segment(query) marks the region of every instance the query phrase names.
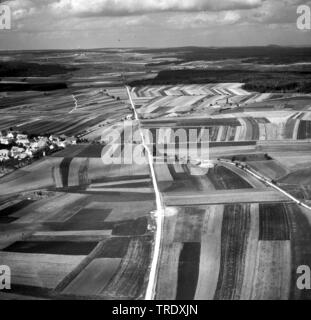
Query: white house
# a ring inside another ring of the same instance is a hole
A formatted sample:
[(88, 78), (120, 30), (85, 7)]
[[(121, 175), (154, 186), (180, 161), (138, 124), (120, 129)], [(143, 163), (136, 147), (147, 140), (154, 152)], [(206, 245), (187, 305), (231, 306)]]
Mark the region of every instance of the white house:
[(39, 148), (39, 143), (35, 141), (36, 142), (31, 142), (30, 144), (30, 148), (33, 150), (38, 150)]
[(28, 138), (20, 138), (22, 139), (17, 139), (16, 142), (18, 144), (24, 145), (25, 146), (30, 144), (30, 142)]
[(5, 145), (9, 145), (11, 141), (12, 140), (6, 137), (1, 137), (0, 139), (0, 143)]
[(9, 139), (14, 139), (14, 135), (13, 132), (9, 132), (6, 137)]
[(28, 139), (28, 135), (24, 134), (17, 134), (16, 139), (18, 140), (19, 139), (23, 140), (24, 139)]
[(26, 159), (28, 156), (29, 155), (25, 152), (22, 153), (17, 156), (18, 159)]
[(56, 142), (56, 145), (60, 148), (67, 148), (65, 147), (69, 144), (65, 141), (60, 141)]
[(76, 145), (77, 143), (77, 139), (74, 137), (69, 137), (65, 139), (66, 143), (70, 145), (71, 144), (72, 145)]
[(48, 138), (44, 137), (39, 137), (39, 141), (37, 142), (38, 144), (38, 148), (41, 149), (45, 148), (48, 144)]
[(5, 149), (1, 149), (3, 150), (0, 150), (0, 159), (1, 161), (9, 159), (9, 150)]
[(11, 155), (12, 157), (17, 158), (20, 154), (24, 153), (25, 149), (23, 148), (16, 147), (12, 147), (11, 151)]
[(29, 148), (28, 147), (25, 153), (28, 157), (32, 158), (33, 157), (33, 153), (31, 149)]

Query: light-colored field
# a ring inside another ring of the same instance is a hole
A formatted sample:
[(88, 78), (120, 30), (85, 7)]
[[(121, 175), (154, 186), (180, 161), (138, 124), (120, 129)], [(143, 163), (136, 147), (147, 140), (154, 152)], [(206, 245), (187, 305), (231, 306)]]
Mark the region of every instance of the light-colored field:
[(157, 164), (155, 165), (155, 169), (157, 180), (157, 181), (161, 182), (166, 181), (173, 181), (173, 179), (168, 169), (168, 166), (165, 164)]
[(168, 208), (166, 212), (166, 216), (164, 224), (163, 241), (163, 246), (161, 252), (160, 260), (159, 273), (157, 281), (157, 293), (156, 298), (161, 299), (174, 300), (176, 296), (177, 291), (177, 287), (178, 275), (176, 271), (178, 268), (180, 253), (182, 249), (182, 243), (174, 242), (175, 231), (177, 220), (178, 208)]
[(29, 224), (33, 223), (52, 222), (64, 222), (75, 214), (81, 209), (85, 203), (87, 196), (82, 194), (74, 194), (58, 193), (51, 198), (46, 199), (36, 202), (21, 210), (15, 213), (14, 212), (14, 216), (19, 218), (15, 223), (25, 223)]
[(188, 243), (201, 242), (201, 231), (203, 223), (204, 217), (204, 210), (195, 210), (193, 209), (187, 210), (187, 208), (180, 208), (179, 211), (177, 221), (175, 227), (175, 234), (174, 241), (176, 242), (185, 243), (190, 242)]
[(63, 292), (65, 294), (70, 294), (74, 295), (78, 293), (80, 295), (85, 296), (100, 295), (106, 286), (117, 271), (120, 264), (121, 259), (115, 259), (99, 258), (93, 260), (71, 283), (67, 286)]
[(54, 242), (61, 241), (68, 241), (87, 242), (91, 241), (98, 242), (110, 237), (112, 233), (112, 230), (88, 230), (86, 231), (56, 231), (50, 232), (44, 231), (40, 232), (40, 231), (33, 233), (31, 237), (27, 238), (27, 241), (47, 242), (54, 241)]
[(291, 273), (291, 256), (290, 241), (259, 241), (257, 255), (254, 280), (253, 282), (252, 299), (259, 300), (286, 300), (289, 298)]
[(154, 192), (155, 191), (151, 188), (112, 188), (87, 188), (86, 191), (97, 192), (104, 192), (109, 193), (113, 192), (128, 193), (134, 193), (149, 194), (153, 194)]
[(180, 96), (187, 95), (191, 96), (210, 95), (225, 95), (223, 96), (232, 95), (249, 95), (249, 93), (242, 89), (242, 84), (236, 83), (220, 83), (222, 84), (193, 85), (181, 85), (172, 87), (162, 86), (157, 86), (137, 88), (133, 88), (132, 91), (133, 97), (146, 97), (169, 96)]
[(164, 196), (165, 202), (167, 205), (174, 206), (201, 205), (205, 205), (233, 203), (239, 203), (260, 202), (280, 202), (289, 201), (287, 197), (280, 193), (272, 189), (262, 190), (254, 190), (242, 189), (244, 190), (216, 191), (212, 191), (207, 194), (200, 193), (186, 194), (171, 193)]
[(287, 169), (283, 167), (281, 163), (275, 160), (269, 161), (261, 161), (255, 162), (255, 161), (250, 163), (250, 166), (255, 169), (255, 170), (272, 179), (278, 179), (286, 175), (291, 172)]
[(288, 171), (292, 171), (301, 169), (310, 168), (311, 166), (311, 154), (307, 154), (303, 155), (304, 154), (300, 154), (296, 155), (298, 154), (294, 152), (291, 154), (285, 155), (273, 153), (272, 155), (274, 159), (276, 159), (283, 166), (289, 169), (288, 170)]
[(250, 209), (250, 228), (249, 235), (247, 240), (247, 244), (245, 256), (245, 260), (244, 275), (239, 299), (244, 300), (248, 300), (252, 299), (252, 294), (254, 287), (254, 279), (256, 268), (257, 250), (258, 246), (259, 232), (259, 204), (251, 204)]
[(18, 241), (23, 241), (29, 238), (39, 227), (38, 225), (29, 225), (25, 226), (20, 226), (16, 228), (6, 228), (6, 230), (1, 230), (0, 235), (0, 250), (5, 248)]
[(223, 213), (223, 206), (211, 206), (206, 209), (202, 231), (200, 263), (198, 283), (196, 290), (195, 299), (198, 300), (213, 300), (216, 291), (219, 274), (221, 255), (221, 236)]
[(60, 159), (54, 158), (48, 158), (50, 159), (45, 159), (35, 162), (31, 165), (20, 170), (16, 171), (9, 175), (1, 179), (0, 190), (1, 195), (11, 194), (34, 190), (43, 189), (54, 186), (54, 182), (52, 176), (52, 168), (60, 163)]
[(105, 204), (108, 208), (111, 207), (112, 211), (108, 217), (105, 221), (108, 222), (114, 222), (121, 221), (125, 219), (137, 219), (143, 217), (147, 215), (153, 210), (154, 206), (153, 202), (151, 201), (132, 201), (127, 203), (125, 204), (127, 205), (115, 203), (110, 203), (112, 204), (107, 203)]
[(29, 254), (0, 252), (0, 261), (10, 266), (13, 284), (25, 285), (46, 288), (54, 288), (76, 267), (82, 262), (85, 256), (68, 256), (44, 254)]

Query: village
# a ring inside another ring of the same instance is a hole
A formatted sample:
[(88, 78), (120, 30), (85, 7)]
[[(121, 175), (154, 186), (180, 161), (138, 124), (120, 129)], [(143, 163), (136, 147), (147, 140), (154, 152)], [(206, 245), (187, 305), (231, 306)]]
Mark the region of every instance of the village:
[(22, 167), (29, 164), (34, 160), (36, 160), (51, 154), (65, 148), (69, 145), (77, 144), (78, 139), (75, 137), (68, 137), (64, 135), (56, 136), (58, 135), (41, 136), (29, 135), (26, 133), (15, 130), (11, 128), (9, 131), (0, 131), (0, 175), (8, 173), (15, 169)]

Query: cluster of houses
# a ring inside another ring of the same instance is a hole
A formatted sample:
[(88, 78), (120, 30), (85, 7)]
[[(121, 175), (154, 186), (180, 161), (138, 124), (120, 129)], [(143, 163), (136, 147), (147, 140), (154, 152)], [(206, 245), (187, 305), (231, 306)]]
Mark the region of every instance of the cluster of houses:
[(33, 136), (31, 137), (26, 134), (11, 130), (7, 132), (0, 132), (0, 163), (10, 159), (25, 160), (23, 159), (33, 158), (36, 154), (41, 153), (41, 155), (45, 156), (47, 151), (56, 151), (65, 147), (72, 144), (76, 144), (77, 142), (76, 138), (69, 138), (65, 136), (59, 136), (51, 135), (47, 137), (43, 136)]

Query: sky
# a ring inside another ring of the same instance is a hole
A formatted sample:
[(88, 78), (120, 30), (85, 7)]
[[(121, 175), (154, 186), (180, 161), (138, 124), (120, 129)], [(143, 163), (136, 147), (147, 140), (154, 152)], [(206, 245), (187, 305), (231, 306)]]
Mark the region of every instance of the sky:
[(302, 4), (311, 5), (311, 1), (297, 0), (10, 0), (6, 1), (0, 0), (1, 4), (8, 4), (12, 13), (12, 30), (0, 30), (0, 50), (53, 49), (71, 49), (125, 47), (166, 47), (189, 46), (247, 46), (276, 44), (281, 45), (311, 45), (311, 31), (301, 31), (296, 27), (297, 16), (297, 7)]

